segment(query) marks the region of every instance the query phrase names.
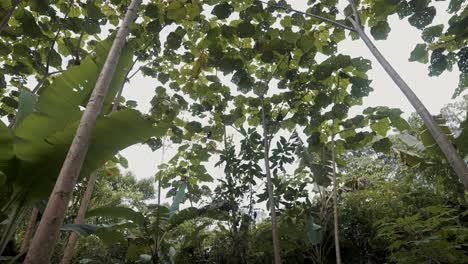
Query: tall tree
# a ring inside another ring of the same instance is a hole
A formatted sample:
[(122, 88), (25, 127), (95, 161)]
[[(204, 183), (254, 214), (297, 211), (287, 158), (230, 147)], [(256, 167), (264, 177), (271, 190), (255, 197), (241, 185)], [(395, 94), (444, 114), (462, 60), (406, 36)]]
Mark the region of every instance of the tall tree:
[(75, 185), (87, 152), (96, 120), (100, 112), (119, 59), (121, 51), (126, 42), (126, 39), (129, 33), (131, 23), (136, 17), (137, 9), (142, 0), (133, 0), (128, 9), (124, 19), (119, 29), (103, 68), (80, 122), (79, 126), (59, 175), (57, 181), (27, 255), (24, 263), (48, 263), (58, 238), (60, 229)]
[[(81, 201), (79, 210), (74, 222), (76, 224), (82, 224), (84, 221), (86, 212), (88, 208), (89, 203), (91, 199), (95, 184), (100, 170), (98, 169), (92, 173), (89, 177), (86, 189), (84, 193)], [(78, 235), (74, 232), (72, 232), (69, 237), (64, 252), (62, 260), (61, 259), (61, 264), (66, 264), (70, 263), (73, 257), (78, 239)]]
[(275, 264), (281, 264), (280, 249), (279, 238), (278, 231), (276, 213), (276, 209), (274, 196), (272, 180), (270, 169), (269, 156), (269, 140), (268, 129), (265, 112), (265, 105), (264, 98), (265, 97), (261, 96), (262, 106), (262, 124), (263, 130), (264, 152), (264, 158), (265, 172), (267, 180), (267, 186), (269, 201), (271, 222), (272, 226), (273, 251)]
[(366, 34), (362, 28), (356, 6), (353, 0), (349, 0), (353, 10), (353, 18), (349, 17), (347, 18), (352, 24), (355, 30), (374, 56), (394, 82), (400, 89), (415, 109), (421, 118), (442, 151), (465, 187), (465, 189), (468, 189), (468, 168), (446, 135), (439, 126), (437, 122), (417, 96), (399, 74), (385, 58)]
[(335, 139), (334, 124), (332, 124), (332, 129), (331, 127), (332, 132), (331, 141), (332, 168), (333, 180), (333, 209), (334, 229), (335, 249), (336, 263), (338, 264), (342, 264), (341, 257), (340, 244), (339, 231), (338, 204), (337, 197), (338, 197), (337, 192), (337, 174), (336, 170), (335, 151)]
[(449, 140), (447, 136), (438, 125), (437, 122), (417, 96), (380, 52), (364, 31), (361, 24), (359, 22), (360, 20), (356, 5), (353, 0), (348, 0), (352, 9), (352, 16), (348, 16), (347, 19), (352, 25), (352, 29), (346, 25), (336, 21), (314, 14), (312, 14), (296, 10), (285, 6), (272, 4), (269, 2), (266, 4), (279, 8), (313, 17), (322, 21), (342, 28), (342, 29), (351, 30), (357, 33), (361, 39), (394, 82), (400, 89), (415, 109), (422, 119), (424, 123), (449, 162), (451, 166), (465, 187), (465, 189), (468, 189), (468, 168)]

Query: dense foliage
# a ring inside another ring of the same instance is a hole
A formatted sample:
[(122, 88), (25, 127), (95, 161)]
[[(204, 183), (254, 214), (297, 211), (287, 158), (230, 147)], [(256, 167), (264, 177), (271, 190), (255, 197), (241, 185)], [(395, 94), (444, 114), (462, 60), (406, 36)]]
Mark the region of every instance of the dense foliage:
[[(351, 16), (355, 7), (362, 25), (377, 40), (384, 41), (391, 32), (389, 19), (394, 15), (420, 30), (422, 40), (408, 56), (409, 60), (429, 64), (429, 76), (437, 77), (445, 71), (459, 71), (459, 87), (451, 87), (455, 101), (447, 105), (435, 119), (465, 163), (468, 156), (468, 95), (463, 95), (468, 83), (468, 6), (461, 0), (451, 0), (446, 11), (437, 9), (435, 0), (356, 1), (356, 6), (337, 0), (307, 1), (308, 10), (292, 10), (287, 1), (151, 0), (141, 4), (112, 78), (71, 200), (51, 262), (60, 264), (71, 231), (80, 235), (72, 263), (274, 263), (273, 230), (278, 232), (282, 263), (334, 263), (340, 247), (342, 263), (468, 263), (468, 206), (466, 190), (425, 125), (417, 115), (406, 117), (400, 109), (376, 106), (351, 114), (373, 90), (368, 74), (374, 66), (367, 58), (338, 53), (338, 47), (346, 40), (359, 37), (345, 16)], [(88, 101), (106, 60), (120, 22), (130, 1), (84, 1), (62, 0), (27, 1), (8, 0), (0, 3), (0, 41), (0, 262), (22, 263), (30, 238), (27, 234), (40, 219)], [(163, 162), (155, 161), (147, 166), (159, 166), (154, 177), (140, 180), (130, 172), (124, 172), (129, 162), (118, 152), (136, 143), (143, 143), (161, 154)], [(121, 97), (122, 89), (138, 74), (152, 78), (154, 92), (149, 113), (138, 112), (138, 103)], [(75, 222), (87, 190), (91, 172), (99, 172), (83, 224)], [(438, 12), (451, 18), (443, 24), (432, 25)], [(29, 219), (29, 212), (39, 210), (39, 217)], [(176, 154), (166, 160), (167, 149)]]

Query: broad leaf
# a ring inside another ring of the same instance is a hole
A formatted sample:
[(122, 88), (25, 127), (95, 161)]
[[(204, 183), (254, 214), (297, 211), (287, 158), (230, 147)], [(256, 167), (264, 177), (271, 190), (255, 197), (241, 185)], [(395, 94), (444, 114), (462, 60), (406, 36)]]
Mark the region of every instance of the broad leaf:
[(410, 61), (417, 61), (423, 63), (427, 63), (428, 61), (428, 53), (426, 48), (426, 44), (417, 44), (416, 46), (411, 53), (409, 60)]
[[(28, 144), (24, 142), (15, 142), (15, 153), (23, 162), (17, 171), (18, 175), (14, 179), (14, 183), (17, 187), (27, 191), (27, 195), (34, 199), (43, 198), (48, 195), (55, 182), (78, 125), (77, 122), (66, 127), (60, 132), (48, 137), (41, 142), (36, 142)], [(121, 150), (131, 145), (144, 142), (155, 133), (155, 128), (152, 127), (151, 121), (146, 119), (138, 112), (134, 110), (127, 109), (113, 113), (111, 115), (98, 118), (89, 149), (81, 171), (81, 176), (86, 176), (110, 159)], [(28, 132), (33, 134), (34, 130)]]
[(307, 219), (305, 226), (305, 230), (307, 234), (309, 241), (312, 245), (316, 245), (320, 243), (322, 239), (322, 229), (320, 225), (315, 224), (314, 219), (314, 218), (311, 214)]
[(96, 216), (103, 217), (109, 217), (123, 219), (130, 220), (137, 224), (142, 225), (145, 223), (145, 217), (139, 212), (137, 212), (130, 208), (121, 206), (116, 206), (114, 207), (103, 207), (97, 208), (87, 212), (86, 215), (87, 218)]
[(15, 119), (15, 127), (27, 116), (31, 113), (33, 112), (35, 105), (37, 101), (37, 96), (33, 94), (29, 90), (23, 89), (21, 89), (20, 92), (19, 97), (19, 101), (18, 112)]
[(214, 15), (219, 19), (224, 19), (228, 18), (233, 11), (234, 9), (230, 4), (226, 3), (222, 3), (218, 5), (217, 5), (213, 8), (212, 13)]
[(175, 197), (169, 211), (169, 215), (171, 216), (173, 215), (179, 210), (179, 206), (180, 204), (183, 200), (185, 195), (185, 191), (187, 187), (187, 182), (185, 181), (183, 181), (180, 186)]
[[(107, 40), (98, 44), (95, 51), (96, 55), (95, 59), (89, 56), (78, 66), (73, 66), (55, 79), (51, 85), (43, 89), (38, 99), (35, 111), (26, 117), (15, 129), (15, 133), (19, 140), (20, 144), (25, 144), (42, 142), (49, 136), (55, 132), (63, 129), (70, 123), (72, 123), (79, 119), (81, 112), (80, 106), (85, 106), (94, 87), (111, 45), (111, 41)], [(109, 108), (110, 104), (124, 81), (125, 76), (129, 69), (132, 59), (132, 54), (130, 49), (127, 47), (122, 50), (122, 54), (113, 79), (110, 85), (108, 95), (105, 100), (103, 108), (104, 111)], [(17, 153), (21, 158), (23, 149), (19, 148)], [(30, 145), (25, 148), (33, 148)]]
[(371, 33), (373, 37), (377, 40), (383, 40), (387, 39), (388, 33), (390, 32), (390, 28), (388, 23), (385, 21), (381, 21), (371, 28)]

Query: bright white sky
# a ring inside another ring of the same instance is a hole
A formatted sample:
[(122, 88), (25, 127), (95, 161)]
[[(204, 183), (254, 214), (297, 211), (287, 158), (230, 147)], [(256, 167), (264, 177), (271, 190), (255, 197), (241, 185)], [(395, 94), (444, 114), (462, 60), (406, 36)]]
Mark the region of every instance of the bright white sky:
[[(438, 77), (428, 77), (427, 65), (408, 61), (410, 53), (418, 43), (422, 43), (421, 32), (408, 24), (406, 20), (401, 21), (394, 15), (390, 21), (391, 31), (387, 39), (374, 42), (387, 59), (397, 70), (433, 115), (438, 114), (440, 109), (451, 100), (451, 96), (458, 83), (459, 70), (454, 67), (454, 72), (446, 72)], [(372, 61), (373, 69), (369, 71), (369, 78), (373, 80), (372, 85), (374, 92), (368, 97), (364, 99), (364, 103), (362, 107), (352, 109), (351, 115), (356, 114), (363, 109), (369, 106), (386, 106), (399, 108), (407, 114), (415, 111), (404, 96), (373, 57), (361, 40), (352, 41), (347, 40), (340, 43), (338, 52), (355, 57), (361, 56)], [(139, 179), (154, 176), (161, 159), (161, 151), (152, 152), (147, 146), (139, 144), (128, 148), (121, 152), (129, 160), (129, 168)], [(125, 99), (137, 100), (140, 111), (147, 112), (150, 108), (150, 101), (154, 94), (154, 88), (161, 84), (154, 79), (144, 77), (139, 73), (124, 90)], [(448, 18), (443, 12), (449, 3), (445, 2), (433, 2), (439, 12), (433, 22), (435, 24), (447, 22)], [(306, 0), (288, 1), (294, 8), (300, 10), (306, 10)], [(168, 150), (163, 160), (168, 161), (177, 149)]]

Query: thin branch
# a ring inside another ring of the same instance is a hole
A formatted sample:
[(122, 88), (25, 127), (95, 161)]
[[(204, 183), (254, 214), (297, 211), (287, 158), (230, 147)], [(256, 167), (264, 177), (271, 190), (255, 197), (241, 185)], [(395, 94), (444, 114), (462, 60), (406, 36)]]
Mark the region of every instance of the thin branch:
[(63, 70), (57, 70), (59, 71), (50, 72), (49, 75), (50, 76), (57, 74), (63, 73), (65, 71)]
[(360, 19), (359, 13), (357, 9), (357, 7), (354, 1), (355, 0), (348, 0), (353, 11), (353, 16), (354, 16), (356, 20), (359, 25), (362, 25), (362, 23)]
[[(81, 43), (85, 33), (83, 29), (78, 40), (77, 46), (74, 53), (75, 59), (75, 65), (79, 65), (80, 61), (80, 55)], [(89, 19), (89, 16), (86, 16), (85, 21), (87, 23)], [(95, 0), (93, 0), (92, 3), (93, 6), (95, 4)]]
[(49, 76), (49, 74), (47, 74), (42, 77), (44, 78), (41, 78), (35, 87), (32, 91), (33, 94), (37, 94), (40, 88)]
[(138, 58), (136, 58), (133, 62), (126, 74), (124, 81), (119, 89), (117, 94), (114, 99), (112, 108), (112, 112), (113, 112), (117, 111), (120, 105), (120, 100), (126, 83), (131, 81), (130, 80), (134, 74), (132, 76), (128, 77), (129, 74), (138, 60)]
[[(149, 61), (143, 65), (141, 66), (134, 72), (129, 76), (128, 75), (128, 80), (131, 80), (136, 74), (142, 70), (142, 68), (143, 68), (151, 64), (156, 62), (158, 58), (155, 59), (150, 61)], [(139, 59), (136, 59), (133, 64), (132, 67), (133, 69), (133, 67), (137, 61)]]
[[(154, 59), (153, 61), (151, 61), (147, 63), (142, 66), (141, 66), (134, 72), (127, 77), (127, 80), (130, 80), (144, 67), (155, 61)], [(132, 65), (129, 71), (130, 74), (130, 70), (133, 69), (134, 66), (138, 60), (139, 59), (135, 59), (135, 60)]]
[(273, 4), (271, 4), (268, 2), (260, 0), (260, 2), (267, 4), (267, 5), (283, 9), (289, 11), (294, 12), (308, 16), (315, 18), (320, 20), (351, 31), (355, 31), (356, 30), (352, 27), (346, 25), (339, 22), (322, 16), (309, 13), (297, 10), (289, 7)]
[[(49, 73), (51, 58), (51, 54), (57, 41), (61, 31), (61, 29), (59, 29), (56, 33), (49, 49), (47, 57), (46, 68), (44, 74), (44, 75), (33, 90), (32, 93), (35, 94), (38, 92), (46, 80), (51, 74)], [(64, 17), (64, 21), (65, 20), (67, 19), (74, 1), (72, 0), (70, 3), (68, 10)]]
[[(124, 80), (124, 81), (121, 86), (114, 100), (111, 112), (116, 112), (118, 109), (120, 105), (120, 99), (122, 95), (124, 87), (126, 82), (129, 82), (129, 80), (126, 76)], [(128, 72), (127, 73), (128, 75)]]
[[(145, 66), (156, 61), (156, 59), (149, 62), (142, 66), (129, 76), (130, 72), (138, 61), (138, 56), (133, 62), (128, 71), (125, 77), (124, 82), (121, 87), (118, 93), (114, 99), (112, 110), (113, 112), (117, 111), (120, 103), (120, 99), (126, 82), (130, 82), (131, 79)], [(154, 42), (152, 41), (148, 41), (145, 45), (142, 50), (146, 51), (149, 46)], [(156, 34), (154, 34), (152, 39), (153, 41), (156, 36)]]
[(0, 34), (4, 28), (8, 23), (8, 22), (14, 11), (20, 2), (22, 0), (15, 0), (12, 4), (12, 6), (8, 12), (5, 16), (0, 23)]
[(75, 59), (75, 65), (79, 65), (80, 61), (80, 57), (81, 43), (84, 35), (84, 31), (82, 31), (78, 40), (77, 46), (74, 53)]
[(56, 71), (48, 73), (41, 78), (35, 87), (32, 91), (33, 94), (37, 94), (39, 90), (42, 86), (43, 84), (47, 79), (49, 77), (56, 74), (62, 73), (65, 71), (63, 70), (58, 70), (60, 71)]

